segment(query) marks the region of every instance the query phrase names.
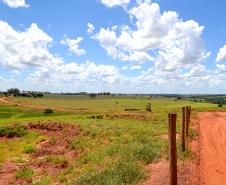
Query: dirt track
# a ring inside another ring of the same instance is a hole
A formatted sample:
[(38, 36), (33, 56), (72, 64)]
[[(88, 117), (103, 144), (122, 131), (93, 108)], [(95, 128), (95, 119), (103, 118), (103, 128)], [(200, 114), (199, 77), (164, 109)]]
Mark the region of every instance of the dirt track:
[(226, 185), (226, 112), (210, 112), (206, 113), (198, 113), (199, 123), (199, 130), (200, 134), (199, 138), (200, 154), (199, 168), (200, 172), (200, 185)]
[(33, 106), (19, 103), (11, 102), (7, 100), (7, 97), (2, 97), (1, 99), (0, 97), (0, 102), (5, 103), (3, 104), (8, 104), (15, 105), (16, 103), (17, 106), (29, 108), (34, 109), (43, 109), (47, 107), (35, 106)]

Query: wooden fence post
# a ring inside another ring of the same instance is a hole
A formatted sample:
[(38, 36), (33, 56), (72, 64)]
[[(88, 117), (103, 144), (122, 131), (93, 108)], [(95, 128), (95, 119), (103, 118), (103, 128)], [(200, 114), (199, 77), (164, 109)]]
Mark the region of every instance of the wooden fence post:
[(186, 111), (186, 137), (188, 137), (189, 125), (189, 108), (187, 105), (185, 111), (186, 109), (185, 113)]
[(185, 111), (185, 107), (182, 107), (182, 150), (184, 153), (185, 149), (185, 124), (186, 118), (185, 115), (186, 117)]
[(177, 159), (176, 142), (176, 128), (177, 114), (173, 113), (169, 113), (168, 116), (169, 134), (169, 157), (170, 163), (169, 167), (170, 177), (170, 185), (177, 185)]
[(189, 106), (189, 122), (190, 124), (191, 116), (191, 106)]

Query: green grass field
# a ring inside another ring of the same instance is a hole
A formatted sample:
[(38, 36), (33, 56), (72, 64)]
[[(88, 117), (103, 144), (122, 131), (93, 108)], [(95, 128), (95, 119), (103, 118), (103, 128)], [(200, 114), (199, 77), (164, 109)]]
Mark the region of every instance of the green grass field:
[[(105, 96), (96, 98), (52, 95), (54, 96), (47, 96), (42, 99), (18, 98), (7, 98), (15, 103), (30, 104), (34, 106), (42, 106), (54, 109), (54, 113), (49, 116), (43, 116), (43, 110), (33, 110), (13, 105), (0, 105), (0, 124), (2, 128), (4, 125), (25, 124), (33, 122), (44, 122), (65, 123), (79, 126), (81, 130), (81, 134), (68, 137), (69, 141), (67, 147), (63, 150), (79, 153), (75, 157), (71, 158), (66, 155), (46, 155), (41, 159), (32, 157), (32, 153), (38, 151), (38, 144), (44, 140), (54, 145), (57, 141), (57, 138), (48, 135), (44, 135), (37, 131), (30, 131), (22, 137), (14, 139), (4, 139), (0, 141), (0, 162), (3, 166), (5, 161), (12, 161), (15, 163), (22, 163), (26, 167), (27, 161), (32, 161), (39, 164), (42, 159), (55, 166), (61, 164), (70, 163), (56, 172), (59, 172), (54, 176), (46, 173), (37, 176), (36, 169), (29, 166), (25, 169), (23, 168), (16, 172), (15, 176), (24, 180), (25, 184), (32, 184), (28, 179), (32, 179), (32, 183), (47, 184), (58, 182), (63, 184), (94, 185), (129, 185), (142, 183), (146, 176), (145, 165), (159, 160), (163, 158), (167, 159), (167, 140), (161, 136), (167, 134), (167, 116), (168, 112), (177, 112), (178, 116), (177, 128), (177, 132), (180, 133), (181, 109), (182, 106), (191, 105), (193, 109), (192, 116), (195, 119), (195, 111), (219, 110), (215, 104), (203, 103), (196, 103), (188, 101), (171, 98), (129, 97), (109, 97)], [(178, 143), (178, 155), (179, 159), (183, 160), (192, 155), (189, 150), (184, 153), (181, 152), (180, 143)], [(93, 116), (106, 115), (121, 115), (118, 117), (107, 118), (103, 117), (93, 119)], [(152, 112), (146, 112), (145, 108), (148, 103), (152, 104)], [(138, 109), (134, 111), (124, 111), (128, 109)], [(57, 111), (58, 108), (62, 108), (66, 111)]]

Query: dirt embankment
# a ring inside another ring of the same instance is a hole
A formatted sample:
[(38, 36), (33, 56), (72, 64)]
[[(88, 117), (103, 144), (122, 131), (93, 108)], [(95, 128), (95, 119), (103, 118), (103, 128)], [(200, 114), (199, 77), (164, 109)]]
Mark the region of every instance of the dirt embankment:
[[(38, 179), (44, 175), (47, 174), (52, 177), (56, 176), (64, 169), (71, 166), (74, 159), (80, 155), (83, 151), (76, 149), (72, 149), (70, 146), (72, 139), (81, 134), (86, 134), (78, 125), (66, 124), (54, 122), (35, 122), (24, 125), (27, 131), (36, 131), (43, 135), (47, 137), (47, 140), (44, 140), (38, 143), (36, 151), (30, 154), (29, 160), (27, 160), (22, 163), (16, 163), (12, 160), (7, 161), (1, 166), (0, 173), (0, 185), (13, 184), (24, 184), (36, 181)], [(32, 178), (24, 179), (17, 178), (16, 175), (17, 172), (25, 167), (30, 168), (34, 170), (35, 174)], [(8, 138), (8, 140), (13, 139), (17, 139), (15, 138)]]

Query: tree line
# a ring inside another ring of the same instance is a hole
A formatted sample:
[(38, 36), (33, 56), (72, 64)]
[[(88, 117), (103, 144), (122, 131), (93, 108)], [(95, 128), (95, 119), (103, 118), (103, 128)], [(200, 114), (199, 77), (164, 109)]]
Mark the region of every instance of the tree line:
[(38, 98), (42, 98), (44, 95), (45, 94), (41, 92), (31, 91), (21, 91), (17, 88), (11, 88), (9, 89), (5, 92), (1, 92), (1, 94), (3, 94), (5, 96), (13, 96), (17, 97), (15, 96), (22, 97), (29, 97)]

